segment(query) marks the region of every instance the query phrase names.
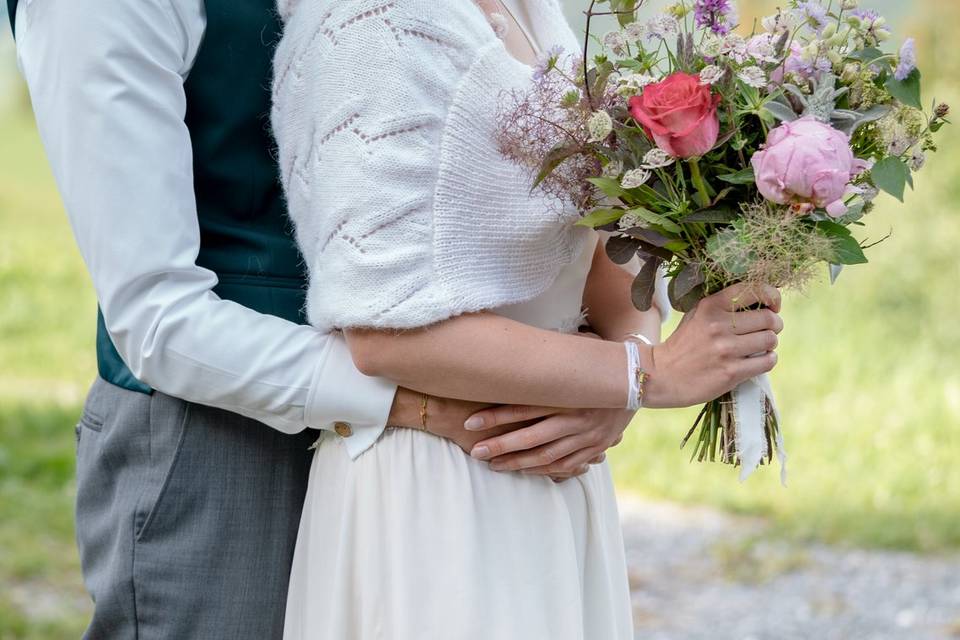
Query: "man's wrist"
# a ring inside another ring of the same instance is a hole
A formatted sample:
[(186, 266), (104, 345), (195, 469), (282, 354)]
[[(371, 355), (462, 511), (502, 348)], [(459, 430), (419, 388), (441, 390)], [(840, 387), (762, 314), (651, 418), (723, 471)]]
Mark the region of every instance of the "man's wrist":
[(408, 389), (402, 387), (398, 387), (394, 399), (389, 416), (388, 426), (392, 427), (411, 428), (422, 429), (421, 423), (420, 404), (422, 395)]

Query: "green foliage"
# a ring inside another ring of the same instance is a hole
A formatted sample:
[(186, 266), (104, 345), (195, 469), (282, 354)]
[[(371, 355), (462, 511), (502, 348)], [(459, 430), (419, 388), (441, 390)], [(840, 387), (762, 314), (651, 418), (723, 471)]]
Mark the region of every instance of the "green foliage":
[(906, 79), (902, 81), (897, 80), (891, 76), (886, 82), (885, 87), (890, 93), (895, 98), (905, 105), (918, 109), (923, 109), (923, 105), (921, 101), (921, 73), (919, 69), (914, 69)]
[(871, 179), (875, 186), (903, 202), (906, 186), (911, 178), (910, 168), (898, 157), (887, 157), (877, 162), (871, 170)]

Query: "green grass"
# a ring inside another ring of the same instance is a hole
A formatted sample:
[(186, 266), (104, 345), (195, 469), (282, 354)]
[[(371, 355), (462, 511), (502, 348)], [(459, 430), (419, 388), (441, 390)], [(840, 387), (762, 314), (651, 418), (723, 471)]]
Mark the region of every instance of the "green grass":
[[(741, 486), (731, 468), (687, 463), (689, 453), (677, 448), (694, 412), (643, 413), (612, 457), (621, 488), (684, 502), (718, 505), (729, 510), (767, 516), (779, 535), (862, 545), (932, 551), (960, 549), (960, 333), (960, 262), (957, 258), (960, 234), (960, 130), (947, 130), (941, 153), (933, 158), (904, 207), (887, 200), (869, 220), (868, 236), (879, 239), (893, 226), (894, 237), (869, 252), (873, 264), (848, 270), (833, 289), (823, 285), (787, 299), (781, 363), (775, 377), (791, 459), (790, 488), (779, 487), (776, 470), (766, 469)], [(78, 637), (86, 615), (72, 530), (74, 425), (95, 367), (93, 352), (94, 296), (73, 241), (28, 113), (0, 116), (0, 356), (0, 640)], [(957, 90), (945, 97), (960, 105)]]
[(29, 114), (20, 112), (0, 117), (0, 293), (0, 336), (0, 517), (0, 640), (79, 637), (85, 623), (85, 607), (73, 530), (74, 425), (78, 417), (85, 388), (95, 373), (92, 326), (96, 311), (93, 294), (60, 205)]

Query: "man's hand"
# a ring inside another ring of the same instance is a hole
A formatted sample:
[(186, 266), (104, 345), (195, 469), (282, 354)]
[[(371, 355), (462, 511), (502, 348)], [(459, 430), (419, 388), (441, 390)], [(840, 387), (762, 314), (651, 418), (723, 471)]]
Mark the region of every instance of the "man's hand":
[(470, 452), (477, 459), (490, 461), (491, 470), (499, 471), (516, 471), (562, 479), (585, 473), (590, 464), (602, 462), (608, 449), (620, 443), (624, 431), (634, 416), (634, 411), (611, 409), (588, 409), (567, 411), (541, 407), (508, 406), (485, 409), (471, 417), (471, 428), (488, 430), (510, 424), (540, 420), (530, 426), (482, 440)]
[[(499, 424), (477, 431), (466, 430), (464, 423), (472, 415), (493, 405), (428, 396), (426, 411), (426, 431), (434, 435), (450, 440), (468, 454), (482, 440), (500, 435), (521, 428), (524, 424)], [(423, 394), (403, 388), (399, 388), (395, 397), (388, 424), (392, 426), (418, 429), (423, 430), (421, 413)]]
[[(631, 413), (617, 410), (566, 411), (524, 406), (496, 406), (429, 396), (427, 406), (427, 432), (449, 440), (470, 455), (479, 443), (483, 443), (493, 451), (503, 451), (502, 457), (492, 461), (491, 468), (497, 471), (521, 470), (529, 474), (548, 476), (558, 481), (584, 474), (591, 465), (605, 460), (605, 447), (594, 446), (591, 436), (571, 440), (571, 430), (584, 434), (587, 430), (597, 428), (593, 434), (599, 443), (606, 438), (602, 432), (607, 429), (616, 434), (611, 444), (617, 444)], [(399, 427), (422, 428), (420, 417), (423, 395), (400, 387), (397, 393), (388, 423)], [(590, 453), (569, 450), (569, 444), (581, 441)], [(468, 430), (464, 425), (471, 416), (485, 422)], [(538, 455), (538, 450), (556, 444), (549, 452), (553, 458)], [(499, 440), (509, 434), (518, 436), (506, 442)], [(513, 457), (504, 454), (517, 451)]]

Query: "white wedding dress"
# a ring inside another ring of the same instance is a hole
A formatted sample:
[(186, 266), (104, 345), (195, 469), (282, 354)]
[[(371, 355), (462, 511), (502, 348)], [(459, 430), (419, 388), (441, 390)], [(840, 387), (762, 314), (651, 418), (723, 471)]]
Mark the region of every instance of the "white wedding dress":
[[(340, 437), (326, 432), (317, 445), (294, 558), (287, 605), (284, 640), (632, 640), (632, 614), (623, 545), (613, 485), (607, 463), (592, 466), (586, 475), (559, 484), (542, 477), (492, 472), (486, 463), (474, 460), (449, 441), (412, 429), (389, 429), (373, 447), (352, 461)], [(572, 256), (540, 294), (523, 302), (495, 306), (496, 313), (539, 328), (571, 332), (581, 323), (582, 296), (598, 234), (584, 231)], [(555, 0), (516, 0), (509, 3), (519, 20), (527, 19), (524, 2), (563, 17)], [(511, 188), (522, 199), (529, 191), (527, 177)], [(414, 17), (402, 33), (433, 26), (418, 23)], [(310, 221), (297, 228), (303, 238)], [(361, 17), (377, 19), (373, 8)], [(525, 25), (525, 30), (536, 35), (535, 25)], [(334, 295), (319, 286), (320, 296)], [(418, 41), (431, 43), (434, 39), (418, 36)], [(444, 37), (443, 26), (432, 32)]]
[[(411, 429), (389, 429), (374, 447), (353, 462), (336, 436), (324, 435), (316, 451), (295, 554), (288, 598), (285, 640), (632, 640), (630, 600), (623, 545), (613, 485), (607, 464), (594, 465), (585, 476), (557, 484), (547, 478), (492, 472), (485, 463), (474, 460), (449, 441)], [(525, 323), (551, 329), (572, 329), (580, 317), (581, 294), (593, 254), (589, 247), (577, 262), (565, 267), (553, 287), (534, 300), (498, 310), (500, 314)]]

